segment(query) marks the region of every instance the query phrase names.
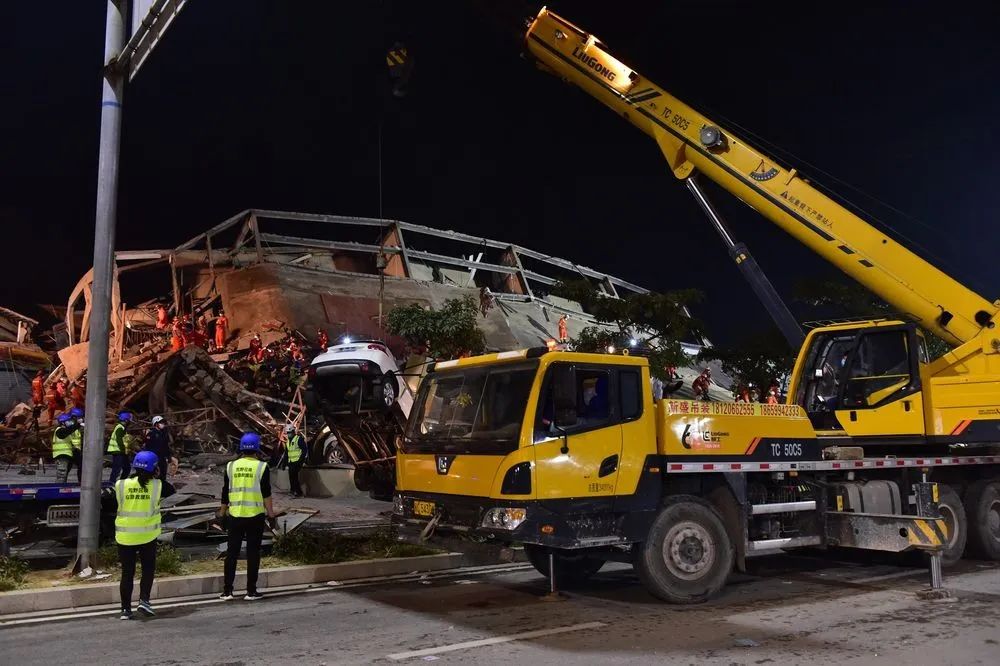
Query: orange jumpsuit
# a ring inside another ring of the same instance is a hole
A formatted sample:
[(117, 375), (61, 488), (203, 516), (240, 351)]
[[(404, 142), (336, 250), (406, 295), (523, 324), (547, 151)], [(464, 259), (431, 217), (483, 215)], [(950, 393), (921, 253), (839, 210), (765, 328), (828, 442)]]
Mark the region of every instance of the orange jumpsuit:
[(166, 307), (162, 305), (158, 305), (157, 310), (157, 317), (156, 328), (160, 330), (164, 330), (168, 327), (169, 323), (168, 313)]
[(228, 320), (225, 315), (221, 315), (215, 319), (215, 346), (221, 349), (225, 346), (228, 335)]
[(318, 336), (317, 343), (319, 347), (321, 352), (326, 352), (328, 348), (329, 344), (329, 336), (325, 330), (320, 329), (318, 332)]
[(32, 401), (34, 406), (40, 406), (44, 404), (44, 377), (40, 376), (36, 376), (32, 381)]
[(565, 316), (561, 316), (558, 322), (558, 326), (559, 342), (566, 342), (568, 339), (568, 335), (567, 320)]

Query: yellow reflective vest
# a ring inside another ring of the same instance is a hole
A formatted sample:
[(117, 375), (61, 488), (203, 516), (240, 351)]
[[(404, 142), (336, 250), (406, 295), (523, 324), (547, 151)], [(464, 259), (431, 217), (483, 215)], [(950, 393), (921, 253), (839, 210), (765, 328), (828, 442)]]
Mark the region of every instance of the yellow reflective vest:
[(69, 438), (72, 448), (77, 451), (82, 451), (82, 437), (83, 433), (82, 428), (78, 428), (77, 430), (73, 432)]
[(300, 443), (302, 438), (302, 436), (296, 433), (288, 442), (286, 446), (288, 463), (297, 463), (302, 457), (302, 451)]
[(115, 489), (118, 509), (115, 521), (116, 541), (120, 545), (131, 546), (141, 545), (151, 542), (161, 534), (160, 500), (162, 488), (161, 481), (157, 479), (150, 479), (144, 489), (136, 476), (116, 482)]
[(264, 499), (261, 493), (261, 479), (266, 468), (266, 463), (252, 458), (240, 458), (227, 464), (228, 496), (229, 515), (236, 518), (249, 518), (265, 513)]
[(58, 438), (56, 434), (58, 428), (53, 432), (51, 445), (52, 447), (52, 457), (55, 458), (62, 456), (68, 457), (72, 457), (73, 453), (73, 436), (78, 434), (78, 431), (65, 438)]
[(123, 423), (119, 423), (114, 426), (108, 443), (107, 452), (111, 454), (115, 454), (124, 453), (118, 443), (116, 435), (121, 431), (123, 440), (124, 436), (125, 425)]

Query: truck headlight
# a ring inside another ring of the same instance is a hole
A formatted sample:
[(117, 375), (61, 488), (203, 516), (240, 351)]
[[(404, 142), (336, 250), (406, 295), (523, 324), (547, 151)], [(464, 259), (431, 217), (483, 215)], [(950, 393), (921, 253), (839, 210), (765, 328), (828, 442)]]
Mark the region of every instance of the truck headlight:
[(403, 502), (402, 496), (399, 494), (395, 494), (393, 498), (393, 513), (397, 515), (401, 515), (404, 513)]
[(526, 515), (526, 508), (501, 507), (490, 509), (486, 512), (481, 523), (482, 527), (496, 529), (511, 530), (515, 529), (524, 522)]

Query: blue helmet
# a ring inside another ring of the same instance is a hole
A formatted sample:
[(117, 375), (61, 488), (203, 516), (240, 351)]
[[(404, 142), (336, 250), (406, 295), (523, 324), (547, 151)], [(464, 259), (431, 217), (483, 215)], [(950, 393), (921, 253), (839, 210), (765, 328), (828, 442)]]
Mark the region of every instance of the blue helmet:
[(155, 452), (143, 450), (137, 453), (132, 462), (132, 467), (137, 470), (141, 470), (152, 474), (158, 463), (158, 458)]
[(118, 413), (118, 420), (125, 422), (132, 420), (132, 413), (128, 411), (122, 411)]
[(69, 415), (73, 418), (84, 418), (84, 410), (75, 407), (70, 410)]
[(260, 435), (255, 432), (247, 432), (242, 435), (239, 446), (239, 451), (259, 451), (261, 446), (261, 440)]
[(65, 424), (70, 421), (72, 417), (67, 413), (63, 413), (58, 415), (57, 419), (56, 419), (59, 424)]

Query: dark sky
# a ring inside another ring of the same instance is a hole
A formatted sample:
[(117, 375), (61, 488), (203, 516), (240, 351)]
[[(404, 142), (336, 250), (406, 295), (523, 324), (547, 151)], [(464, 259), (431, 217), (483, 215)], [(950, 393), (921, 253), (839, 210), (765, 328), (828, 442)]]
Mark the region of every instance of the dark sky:
[[(447, 0), (436, 2), (192, 0), (126, 94), (117, 244), (120, 249), (171, 247), (242, 209), (253, 207), (378, 217), (378, 125), (383, 122), (382, 203), (384, 216), (516, 242), (621, 276), (653, 289), (700, 287), (709, 299), (696, 309), (714, 338), (728, 340), (767, 321), (690, 196), (669, 173), (653, 142), (581, 92), (535, 70), (524, 60), (505, 16), (530, 13), (533, 3)], [(884, 219), (907, 238), (931, 249), (939, 265), (992, 299), (997, 295), (1000, 183), (1000, 54), (997, 13), (985, 3), (862, 2), (825, 5), (730, 2), (564, 2), (548, 6), (602, 39), (622, 60), (727, 127), (734, 122), (786, 151), (773, 155)], [(0, 214), (4, 240), (2, 305), (24, 307), (37, 302), (61, 302), (91, 262), (105, 4), (91, 2), (6, 3), (4, 96), (0, 124), (4, 129)], [(726, 193), (713, 190), (718, 205), (783, 294), (799, 277), (830, 272), (824, 263)], [(410, 95), (401, 102), (387, 102), (384, 52), (395, 40), (405, 41), (416, 60)], [(901, 215), (871, 200), (872, 195), (906, 214)]]

